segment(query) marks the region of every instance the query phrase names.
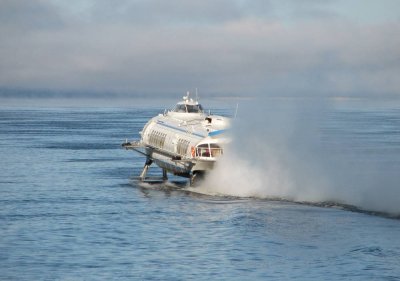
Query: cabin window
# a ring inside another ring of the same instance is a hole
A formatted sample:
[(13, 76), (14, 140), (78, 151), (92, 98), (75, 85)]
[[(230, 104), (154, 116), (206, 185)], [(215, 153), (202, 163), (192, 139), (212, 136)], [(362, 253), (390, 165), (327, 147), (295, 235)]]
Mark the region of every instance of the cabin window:
[(197, 156), (204, 157), (210, 157), (210, 152), (208, 144), (202, 144), (198, 146), (197, 145), (196, 154)]
[(202, 144), (196, 147), (196, 156), (203, 157), (217, 157), (223, 154), (223, 152), (222, 148), (218, 145), (214, 143), (210, 143), (212, 144)]
[(213, 157), (217, 157), (221, 155), (222, 155), (223, 151), (221, 147), (218, 145), (214, 143), (210, 143), (211, 156)]
[(189, 147), (190, 141), (184, 139), (180, 139), (178, 140), (177, 149), (177, 153), (181, 155), (186, 155), (187, 153), (187, 151)]
[(162, 148), (164, 147), (165, 140), (167, 135), (164, 133), (157, 131), (153, 130), (150, 134), (149, 139), (149, 144), (155, 147)]

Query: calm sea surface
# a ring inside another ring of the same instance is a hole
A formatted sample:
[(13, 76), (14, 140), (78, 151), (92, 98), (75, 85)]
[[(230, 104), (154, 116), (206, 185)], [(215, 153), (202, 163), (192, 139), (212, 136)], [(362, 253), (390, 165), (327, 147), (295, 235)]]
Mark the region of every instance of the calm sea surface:
[[(184, 190), (184, 183), (171, 182), (167, 184), (139, 184), (135, 178), (141, 170), (145, 160), (132, 152), (123, 150), (120, 145), (125, 139), (139, 138), (138, 133), (149, 118), (163, 111), (158, 108), (31, 108), (1, 107), (0, 115), (0, 280), (291, 280), (400, 280), (400, 220), (344, 208), (334, 208), (265, 199), (213, 196)], [(364, 136), (357, 135), (361, 144), (379, 146), (374, 152), (398, 166), (399, 162), (399, 131), (400, 109), (364, 110), (360, 116), (351, 107), (333, 114), (334, 121), (327, 132), (343, 132), (369, 127), (390, 128), (389, 133), (364, 130)]]

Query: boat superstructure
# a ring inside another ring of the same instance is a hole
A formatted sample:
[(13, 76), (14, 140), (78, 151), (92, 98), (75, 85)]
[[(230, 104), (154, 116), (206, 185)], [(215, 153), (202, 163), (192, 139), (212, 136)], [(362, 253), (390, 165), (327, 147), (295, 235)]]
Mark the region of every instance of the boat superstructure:
[(147, 122), (140, 133), (141, 137), (140, 140), (136, 140), (122, 144), (124, 148), (133, 150), (138, 152), (146, 157), (145, 165), (140, 176), (140, 180), (146, 180), (147, 171), (150, 165), (154, 163), (163, 170), (163, 179), (167, 180), (167, 173), (189, 178), (192, 186), (200, 179), (204, 177), (205, 173), (213, 168), (216, 161), (223, 153), (224, 145), (230, 141), (224, 133), (230, 127), (230, 118), (217, 115), (206, 114), (201, 104), (196, 100), (191, 99), (188, 92), (183, 100), (177, 103), (174, 109), (167, 111), (154, 117)]

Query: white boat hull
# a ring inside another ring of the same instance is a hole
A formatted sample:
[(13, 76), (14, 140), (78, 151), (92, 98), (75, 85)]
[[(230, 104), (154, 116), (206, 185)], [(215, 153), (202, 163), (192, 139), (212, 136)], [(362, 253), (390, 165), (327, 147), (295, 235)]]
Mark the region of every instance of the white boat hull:
[[(223, 152), (223, 145), (229, 140), (223, 136), (224, 131), (229, 127), (229, 118), (213, 115), (205, 115), (203, 111), (189, 112), (182, 112), (172, 111), (157, 116), (148, 121), (141, 132), (141, 140), (123, 143), (123, 147), (139, 152), (146, 157), (146, 163), (140, 177), (142, 180), (146, 180), (146, 174), (149, 167), (153, 163), (163, 169), (163, 178), (167, 179), (167, 172), (179, 176), (190, 178), (192, 184), (195, 177), (200, 178), (207, 172), (213, 169), (216, 161)], [(191, 106), (191, 110), (202, 107), (191, 100), (184, 99), (184, 102), (178, 103), (177, 107), (179, 111), (187, 106)]]

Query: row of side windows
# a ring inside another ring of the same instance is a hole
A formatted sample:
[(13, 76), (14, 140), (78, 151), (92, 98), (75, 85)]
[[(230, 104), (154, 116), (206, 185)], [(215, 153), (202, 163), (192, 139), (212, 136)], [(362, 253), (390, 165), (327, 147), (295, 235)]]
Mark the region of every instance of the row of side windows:
[(150, 133), (149, 140), (149, 144), (155, 147), (162, 148), (163, 148), (165, 141), (167, 135), (164, 133), (158, 131), (154, 131), (154, 130)]

